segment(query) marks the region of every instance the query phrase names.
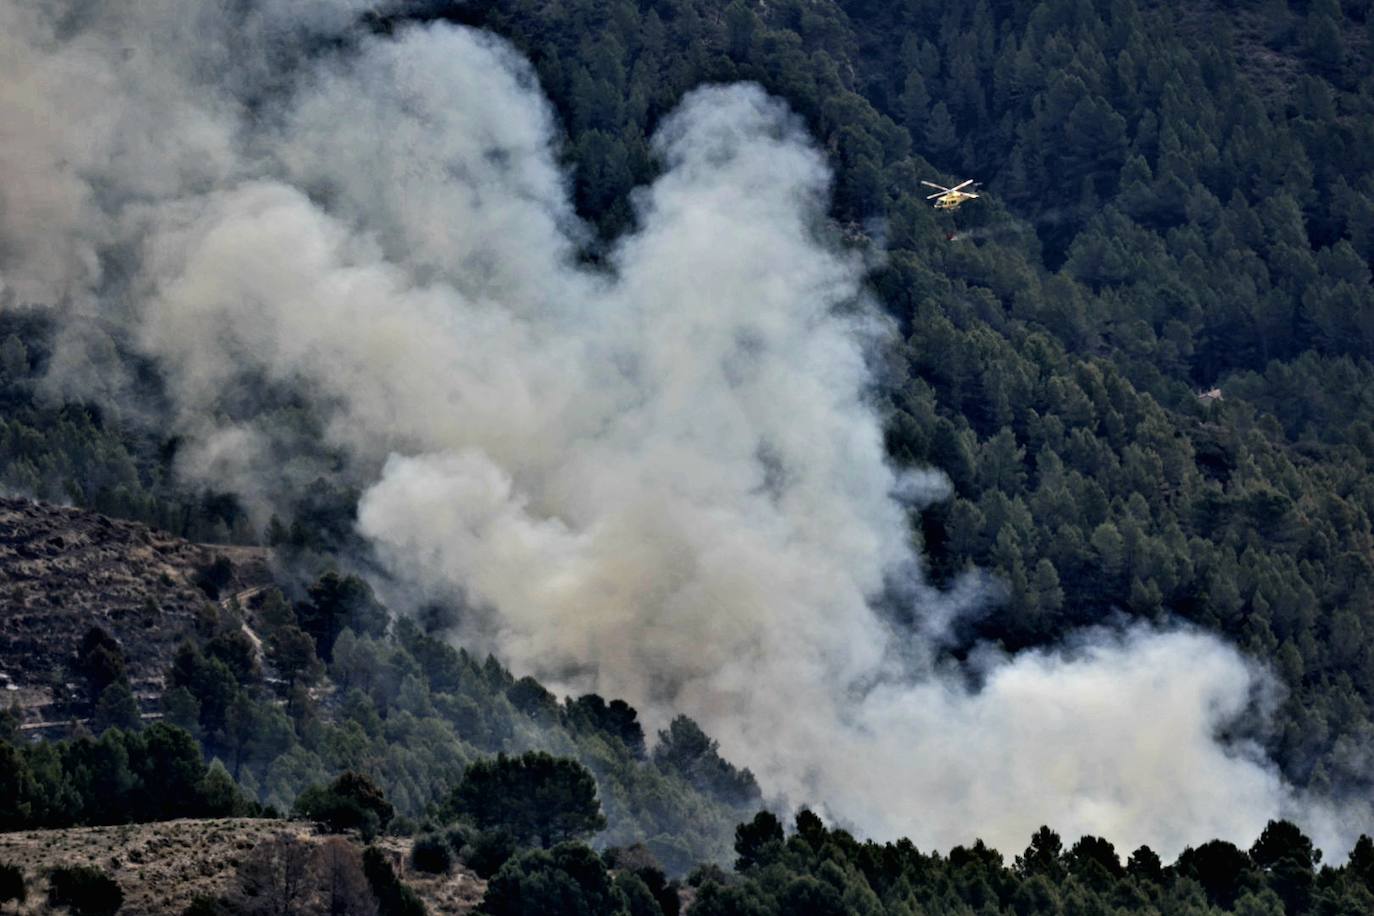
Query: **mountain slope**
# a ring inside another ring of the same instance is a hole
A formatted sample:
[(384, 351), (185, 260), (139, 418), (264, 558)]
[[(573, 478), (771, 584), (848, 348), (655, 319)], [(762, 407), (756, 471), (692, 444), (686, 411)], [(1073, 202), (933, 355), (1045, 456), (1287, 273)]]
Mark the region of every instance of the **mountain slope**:
[(102, 627), (120, 643), (131, 684), (139, 691), (158, 691), (177, 645), (196, 632), (197, 620), (223, 589), (225, 594), (270, 582), (266, 549), (194, 544), (136, 523), (117, 520), (93, 512), (12, 498), (0, 498), (0, 679), (35, 716), (61, 714), (65, 700), (74, 700), (72, 664), (83, 637), (93, 627)]
[[(254, 848), (271, 839), (286, 836), (318, 846), (338, 837), (318, 833), (307, 823), (266, 819), (227, 818), (206, 820), (179, 820), (145, 824), (0, 833), (0, 862), (22, 868), (28, 884), (29, 903), (10, 912), (29, 913), (51, 912), (42, 902), (46, 894), (46, 871), (61, 866), (91, 866), (105, 870), (119, 885), (125, 900), (121, 913), (166, 916), (183, 913), (196, 897), (225, 895), (237, 884), (236, 872)], [(486, 882), (461, 867), (448, 875), (433, 875), (409, 869), (409, 841), (384, 837), (377, 843), (387, 854), (400, 879), (415, 890), (431, 914), (464, 914), (472, 911), (484, 892)]]

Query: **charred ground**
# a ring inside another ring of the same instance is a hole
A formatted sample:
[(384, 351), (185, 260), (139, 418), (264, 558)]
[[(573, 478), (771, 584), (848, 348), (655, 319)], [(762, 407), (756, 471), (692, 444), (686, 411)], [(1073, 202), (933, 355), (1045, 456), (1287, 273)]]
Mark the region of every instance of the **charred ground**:
[(113, 519), (98, 513), (15, 498), (0, 498), (0, 678), (9, 702), (18, 702), (27, 725), (82, 714), (87, 704), (71, 668), (82, 639), (95, 626), (111, 634), (121, 647), (130, 684), (138, 694), (155, 697), (177, 646), (196, 632), (198, 618), (222, 597), (270, 582), (269, 552), (262, 548), (195, 544), (138, 523)]

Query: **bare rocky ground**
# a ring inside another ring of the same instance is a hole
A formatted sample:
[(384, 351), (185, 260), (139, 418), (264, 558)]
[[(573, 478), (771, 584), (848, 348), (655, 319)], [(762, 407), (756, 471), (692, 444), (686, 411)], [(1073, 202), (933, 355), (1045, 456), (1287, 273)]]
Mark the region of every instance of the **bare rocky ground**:
[(133, 522), (115, 520), (96, 513), (19, 499), (0, 498), (0, 706), (19, 705), (25, 721), (33, 724), (47, 717), (71, 715), (62, 702), (73, 693), (67, 666), (87, 629), (99, 623), (121, 643), (135, 693), (156, 693), (171, 656), (183, 638), (194, 630), (197, 616), (214, 603), (196, 583), (197, 574), (222, 556), (232, 563), (232, 576), (225, 591), (247, 591), (270, 581), (268, 550), (258, 548), (195, 544)]
[[(0, 862), (21, 867), (28, 885), (28, 901), (21, 909), (4, 911), (31, 914), (55, 912), (46, 905), (46, 870), (59, 865), (92, 865), (106, 870), (119, 884), (126, 898), (120, 914), (180, 914), (197, 894), (221, 895), (232, 886), (236, 869), (256, 844), (282, 833), (320, 843), (329, 837), (312, 832), (311, 825), (299, 822), (246, 819), (177, 820), (147, 824), (0, 833)], [(474, 910), (485, 891), (485, 882), (460, 867), (447, 875), (434, 876), (408, 869), (409, 839), (383, 838), (377, 843), (390, 853), (399, 878), (417, 891), (431, 914), (467, 914)]]

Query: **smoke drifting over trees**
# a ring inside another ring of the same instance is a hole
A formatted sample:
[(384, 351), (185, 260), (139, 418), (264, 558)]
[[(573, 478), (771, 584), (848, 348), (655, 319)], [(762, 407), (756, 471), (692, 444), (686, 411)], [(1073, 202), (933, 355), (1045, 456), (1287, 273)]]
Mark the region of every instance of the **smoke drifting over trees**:
[[(112, 324), (167, 373), (173, 427), (187, 438), (179, 472), (236, 491), (262, 511), (298, 490), (328, 455), (364, 490), (357, 527), (392, 577), (379, 586), (396, 606), (460, 596), (469, 610), (458, 635), (563, 688), (627, 697), (656, 725), (685, 711), (786, 803), (816, 802), (875, 835), (948, 845), (981, 836), (1010, 850), (1041, 823), (1172, 853), (1214, 835), (1249, 842), (1271, 817), (1294, 816), (1325, 845), (1348, 845), (1352, 824), (1294, 795), (1258, 751), (1216, 737), (1271, 693), (1271, 681), (1216, 638), (1188, 630), (1092, 630), (1054, 651), (975, 655), (970, 673), (945, 671), (932, 648), (947, 620), (986, 599), (976, 578), (945, 594), (926, 586), (907, 518), (913, 500), (939, 495), (938, 479), (898, 475), (885, 457), (865, 353), (887, 330), (863, 292), (864, 265), (824, 233), (829, 175), (822, 156), (784, 105), (751, 85), (703, 87), (688, 96), (654, 136), (663, 174), (634, 198), (638, 221), (593, 271), (575, 258), (585, 237), (557, 159), (558, 128), (528, 65), (492, 35), (439, 24), (377, 37), (344, 30), (369, 3), (268, 1), (220, 7), (129, 0), (105, 4), (0, 2), (0, 274), (7, 296)], [(53, 367), (54, 384), (108, 391), (110, 367), (74, 331)], [(305, 449), (264, 405), (267, 392), (287, 391), (322, 422), (322, 440)], [(898, 628), (877, 604), (899, 595), (917, 628)]]

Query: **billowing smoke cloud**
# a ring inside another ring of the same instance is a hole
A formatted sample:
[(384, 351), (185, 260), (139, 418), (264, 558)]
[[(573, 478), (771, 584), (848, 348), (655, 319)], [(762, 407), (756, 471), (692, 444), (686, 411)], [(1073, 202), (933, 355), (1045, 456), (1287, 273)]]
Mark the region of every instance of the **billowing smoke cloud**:
[[(495, 38), (453, 27), (418, 28), (311, 49), (366, 4), (275, 0), (207, 13), (170, 1), (0, 3), (0, 275), (15, 297), (94, 311), (123, 325), (168, 371), (188, 449), (181, 470), (265, 504), (294, 485), (291, 441), (276, 421), (240, 409), (258, 385), (306, 396), (323, 423), (322, 440), (366, 488), (358, 526), (388, 569), (393, 600), (460, 596), (469, 611), (463, 638), (488, 641), (510, 664), (566, 688), (626, 697), (660, 723), (673, 711), (689, 712), (786, 802), (817, 803), (872, 834), (946, 846), (980, 836), (1014, 851), (1041, 822), (1170, 852), (1215, 835), (1249, 843), (1269, 817), (1299, 813), (1327, 846), (1344, 842), (1343, 824), (1314, 821), (1255, 748), (1220, 743), (1216, 735), (1269, 691), (1268, 680), (1217, 639), (1190, 631), (1092, 631), (1061, 651), (979, 658), (974, 680), (942, 669), (928, 641), (968, 593), (939, 594), (925, 586), (907, 523), (909, 506), (948, 487), (936, 474), (898, 475), (884, 459), (879, 420), (867, 402), (866, 346), (885, 332), (862, 290), (862, 264), (827, 241), (822, 229), (829, 172), (794, 116), (754, 86), (711, 87), (692, 92), (654, 138), (665, 173), (637, 199), (639, 224), (596, 273), (574, 261), (582, 233), (554, 155), (556, 124), (526, 64)], [(916, 631), (898, 630), (874, 605), (895, 595), (914, 604)]]

